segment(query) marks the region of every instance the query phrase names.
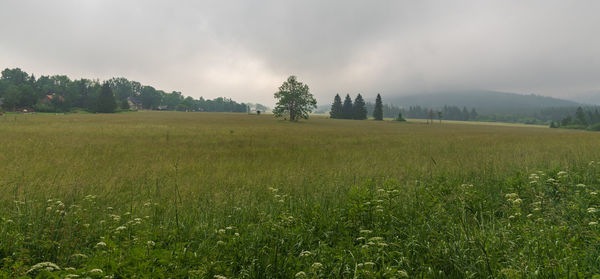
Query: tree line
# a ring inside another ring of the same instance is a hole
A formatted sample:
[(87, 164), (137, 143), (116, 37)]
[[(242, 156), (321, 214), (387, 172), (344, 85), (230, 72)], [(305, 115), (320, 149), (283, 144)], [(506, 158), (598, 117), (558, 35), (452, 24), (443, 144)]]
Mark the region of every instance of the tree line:
[(355, 98), (353, 102), (349, 94), (347, 94), (343, 103), (339, 94), (335, 94), (334, 101), (331, 107), (330, 116), (331, 118), (340, 119), (349, 119), (362, 120), (367, 119), (367, 111), (366, 104), (360, 93)]
[(583, 129), (596, 131), (600, 131), (600, 113), (598, 108), (592, 107), (584, 109), (580, 106), (575, 111), (574, 115), (568, 115), (561, 120), (556, 122), (551, 120), (550, 128), (560, 128)]
[(7, 111), (24, 110), (30, 110), (44, 112), (66, 112), (79, 109), (95, 112), (102, 112), (120, 109), (124, 110), (133, 109), (153, 109), (187, 111), (236, 112), (247, 112), (249, 104), (239, 103), (227, 98), (220, 97), (212, 100), (201, 97), (197, 99), (190, 97), (184, 97), (181, 92), (173, 91), (169, 93), (122, 77), (110, 79), (102, 83), (98, 80), (84, 79), (71, 79), (65, 75), (41, 76), (37, 78), (32, 74), (30, 75), (18, 68), (3, 70), (0, 79), (0, 106)]

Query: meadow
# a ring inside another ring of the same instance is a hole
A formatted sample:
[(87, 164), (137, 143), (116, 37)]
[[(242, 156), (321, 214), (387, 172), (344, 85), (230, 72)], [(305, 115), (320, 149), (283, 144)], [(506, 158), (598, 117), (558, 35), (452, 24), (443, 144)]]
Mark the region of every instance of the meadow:
[(321, 278), (523, 278), (590, 277), (600, 273), (600, 196), (600, 133), (519, 125), (475, 125), (458, 122), (437, 123), (339, 120), (316, 116), (294, 124), (265, 115), (214, 113), (138, 112), (113, 114), (5, 114), (0, 121), (0, 278)]

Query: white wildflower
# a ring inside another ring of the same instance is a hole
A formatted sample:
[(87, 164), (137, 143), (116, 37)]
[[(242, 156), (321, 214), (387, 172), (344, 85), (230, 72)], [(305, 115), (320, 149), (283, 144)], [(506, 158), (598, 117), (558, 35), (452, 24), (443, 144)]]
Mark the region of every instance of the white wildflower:
[(522, 200), (519, 198), (516, 199), (512, 201), (513, 205), (518, 205), (522, 203)]
[(212, 278), (217, 279), (227, 279), (227, 277), (220, 275), (214, 275), (214, 277)]
[(363, 234), (369, 234), (373, 232), (370, 230), (360, 230), (360, 233)]
[(578, 187), (582, 188), (586, 187), (586, 185), (581, 183), (577, 184), (576, 187)]
[(31, 273), (40, 270), (52, 271), (56, 271), (60, 270), (60, 267), (57, 265), (51, 262), (41, 262), (37, 264), (36, 264), (29, 269), (26, 273)]
[(307, 276), (305, 272), (301, 271), (295, 274), (295, 278), (306, 278), (306, 276)]
[(116, 228), (117, 233), (118, 232), (124, 230), (128, 229), (127, 228), (126, 226), (120, 226)]
[(108, 246), (107, 245), (105, 242), (101, 241), (102, 242), (98, 242), (95, 246), (96, 248), (100, 248)]
[(592, 207), (591, 207), (587, 209), (587, 212), (590, 213), (596, 213), (597, 211), (597, 209)]
[(156, 245), (154, 241), (150, 240), (148, 242), (147, 240), (147, 245), (151, 247), (154, 247)]
[(302, 257), (310, 256), (312, 253), (309, 251), (302, 251), (299, 256)]
[(324, 266), (320, 263), (318, 262), (314, 262), (316, 263), (313, 263), (311, 267), (313, 268), (311, 269), (317, 270), (322, 268)]
[(589, 222), (588, 225), (590, 226), (594, 226), (598, 224), (597, 222), (593, 221), (591, 222)]
[(98, 273), (100, 274), (104, 272), (100, 269), (93, 269), (88, 272), (90, 273)]

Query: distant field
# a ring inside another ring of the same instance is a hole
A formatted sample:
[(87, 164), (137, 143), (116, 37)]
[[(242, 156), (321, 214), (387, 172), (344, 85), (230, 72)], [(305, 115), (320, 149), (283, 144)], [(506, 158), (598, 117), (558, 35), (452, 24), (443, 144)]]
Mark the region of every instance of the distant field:
[[(270, 115), (210, 113), (140, 112), (119, 114), (33, 114), (0, 116), (0, 227), (0, 277), (64, 275), (132, 277), (253, 278), (296, 278), (507, 277), (589, 277), (600, 272), (600, 227), (596, 224), (600, 212), (599, 181), (600, 133), (529, 126), (445, 121), (431, 125), (420, 122), (334, 120), (319, 116), (295, 124), (275, 119)], [(50, 273), (36, 263), (51, 262), (61, 268)]]

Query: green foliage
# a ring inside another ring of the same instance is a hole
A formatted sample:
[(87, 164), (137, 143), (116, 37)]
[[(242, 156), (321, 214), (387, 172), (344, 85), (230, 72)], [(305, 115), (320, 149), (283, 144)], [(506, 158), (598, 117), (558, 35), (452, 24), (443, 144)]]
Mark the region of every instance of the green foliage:
[(356, 120), (362, 120), (367, 119), (367, 112), (366, 105), (363, 98), (362, 98), (361, 94), (358, 94), (354, 101), (353, 106), (353, 116), (352, 118)]
[(112, 90), (107, 82), (105, 82), (102, 87), (101, 93), (100, 94), (98, 98), (98, 103), (97, 112), (104, 113), (114, 113), (117, 107), (117, 106)]
[(383, 106), (382, 99), (379, 93), (377, 95), (373, 112), (373, 116), (375, 120), (383, 120)]
[(275, 117), (281, 117), (285, 115), (289, 115), (289, 121), (298, 121), (299, 118), (308, 119), (308, 115), (316, 106), (316, 101), (313, 96), (309, 91), (309, 87), (301, 82), (299, 82), (295, 76), (291, 76), (279, 87), (279, 91), (273, 95), (278, 101), (273, 111)]
[(404, 122), (407, 121), (403, 118), (402, 113), (398, 113), (398, 115), (395, 120), (400, 122)]
[[(98, 102), (102, 89), (101, 84), (97, 81), (87, 79), (73, 80), (64, 75), (42, 76), (38, 80), (32, 75), (30, 76), (25, 72), (17, 68), (4, 70), (0, 79), (0, 104), (3, 108), (11, 111), (25, 109), (29, 110), (34, 109), (41, 112), (65, 112), (80, 109), (91, 111), (96, 111), (99, 106)], [(144, 86), (135, 81), (131, 81), (122, 78), (113, 78), (107, 81), (117, 103), (122, 106), (127, 99), (134, 100), (147, 109), (156, 109), (160, 106), (166, 106), (168, 110), (193, 111), (238, 112), (246, 112), (247, 104), (238, 103), (230, 99), (221, 97), (210, 100), (206, 100), (201, 97), (197, 100), (190, 97), (184, 98), (181, 92), (174, 91), (169, 93), (154, 88), (150, 86)], [(50, 100), (45, 96), (57, 96)], [(256, 106), (265, 107), (258, 104)]]
[(341, 118), (342, 118), (343, 115), (341, 98), (338, 93), (336, 95), (332, 104), (330, 112), (330, 118), (336, 118), (334, 119)]
[(578, 107), (575, 113), (575, 124), (580, 125), (588, 125), (585, 114), (582, 107)]
[(347, 94), (344, 101), (342, 108), (342, 118), (345, 119), (352, 119), (354, 114), (352, 101), (349, 94)]
[(121, 101), (120, 108), (124, 110), (128, 110), (130, 109), (130, 105), (128, 101), (127, 100), (126, 98), (125, 100)]

